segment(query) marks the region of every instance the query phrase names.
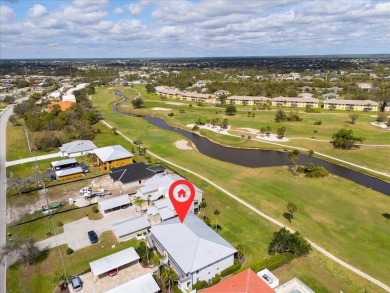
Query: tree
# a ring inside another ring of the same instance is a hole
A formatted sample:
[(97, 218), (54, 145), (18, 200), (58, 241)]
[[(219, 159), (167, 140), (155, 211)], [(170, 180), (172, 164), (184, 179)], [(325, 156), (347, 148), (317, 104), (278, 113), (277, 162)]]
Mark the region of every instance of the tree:
[(350, 114), (349, 116), (351, 120), (351, 124), (355, 124), (355, 123), (359, 116), (358, 114)]
[(267, 130), (266, 127), (262, 127), (260, 130), (260, 131), (262, 135), (262, 137)]
[(278, 138), (281, 139), (283, 138), (286, 130), (286, 127), (283, 126), (283, 127), (277, 129)]
[(142, 98), (137, 98), (133, 100), (132, 103), (133, 107), (136, 108), (142, 108), (144, 104), (144, 102)]
[(162, 276), (161, 276), (164, 281), (163, 281), (165, 284), (168, 283), (168, 289), (170, 293), (171, 291), (171, 286), (178, 277), (176, 273), (172, 267), (168, 267), (162, 272)]
[(277, 122), (286, 121), (287, 119), (287, 117), (284, 111), (280, 109), (278, 110), (277, 111), (275, 115), (275, 122)]
[(205, 216), (204, 215), (205, 209), (207, 206), (207, 204), (205, 200), (202, 200), (202, 201), (199, 206), (200, 208), (201, 210), (202, 208), (203, 215), (203, 219)]
[(117, 130), (114, 126), (112, 129), (112, 132), (115, 134), (113, 135), (118, 135)]
[(272, 128), (269, 126), (266, 127), (266, 132), (267, 136), (270, 136), (271, 130), (272, 132)]
[(14, 126), (16, 126), (20, 125), (16, 116), (17, 115), (11, 115), (9, 118), (9, 122)]
[(222, 121), (221, 126), (223, 129), (227, 129), (229, 124), (228, 119), (227, 120), (226, 118)]
[(39, 256), (40, 252), (38, 248), (34, 239), (30, 238), (31, 239), (20, 240), (14, 241), (5, 245), (1, 248), (0, 257), (0, 263), (7, 257), (11, 255), (15, 255), (19, 256), (22, 262), (27, 264), (31, 266), (31, 265), (35, 263)]
[(235, 106), (233, 105), (227, 105), (225, 111), (226, 114), (229, 115), (235, 115), (237, 112), (237, 110)]
[(288, 202), (287, 206), (288, 216), (289, 223), (291, 224), (291, 220), (293, 219), (293, 215), (297, 210), (297, 206), (292, 202)]
[(155, 92), (155, 88), (152, 84), (148, 83), (149, 84), (146, 84), (145, 88), (147, 93), (153, 93)]
[(351, 149), (356, 146), (356, 142), (361, 142), (361, 143), (366, 139), (363, 137), (358, 137), (353, 135), (353, 131), (352, 129), (342, 128), (337, 132), (332, 135), (332, 137), (333, 141), (331, 143), (333, 144), (334, 148), (347, 149)]
[(217, 209), (215, 209), (213, 213), (216, 217), (216, 227), (215, 225), (216, 231), (218, 231), (218, 225), (217, 220), (218, 216), (222, 213)]
[(142, 206), (146, 201), (140, 197), (139, 196), (135, 196), (137, 197), (134, 197), (133, 202), (133, 204), (139, 207), (141, 213)]
[(291, 253), (297, 256), (302, 257), (306, 256), (311, 252), (312, 248), (310, 244), (299, 232), (291, 233), (284, 227), (277, 230), (279, 231), (274, 232), (273, 237), (269, 245), (268, 250), (268, 254), (272, 255), (276, 253)]
[(312, 157), (313, 157), (315, 152), (312, 150), (308, 150), (309, 162), (310, 162)]
[(294, 150), (290, 153), (289, 153), (288, 157), (290, 161), (292, 164), (292, 170), (295, 176), (297, 168), (297, 163), (299, 159), (299, 154), (301, 153), (297, 150)]
[(244, 248), (242, 244), (240, 243), (236, 246), (237, 254), (238, 259), (241, 259), (244, 255)]
[(318, 134), (318, 130), (313, 130), (313, 134), (316, 135)]
[(381, 112), (379, 113), (378, 113), (376, 121), (377, 123), (381, 123), (386, 121), (388, 120), (388, 116), (385, 113)]

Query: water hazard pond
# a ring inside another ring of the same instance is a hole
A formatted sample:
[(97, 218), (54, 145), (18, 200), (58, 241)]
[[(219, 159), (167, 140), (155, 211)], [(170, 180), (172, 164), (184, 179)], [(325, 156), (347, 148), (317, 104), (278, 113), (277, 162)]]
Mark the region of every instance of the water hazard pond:
[[(179, 133), (191, 141), (196, 147), (200, 153), (213, 158), (219, 160), (247, 167), (261, 167), (284, 166), (290, 164), (287, 152), (269, 150), (247, 149), (235, 148), (223, 146), (213, 142), (206, 138), (195, 133), (175, 127), (170, 126), (166, 121), (161, 118), (149, 116), (142, 117), (159, 128)], [(309, 159), (313, 164), (325, 167), (331, 173), (344, 178), (354, 181), (354, 182), (382, 193), (386, 195), (390, 195), (390, 182), (385, 181), (328, 161), (317, 158), (310, 158), (307, 155), (299, 154), (299, 164), (307, 164)], [(124, 112), (118, 109), (119, 102), (113, 106), (113, 110), (124, 115), (132, 116), (132, 114)], [(120, 91), (116, 91), (117, 95), (124, 96)]]

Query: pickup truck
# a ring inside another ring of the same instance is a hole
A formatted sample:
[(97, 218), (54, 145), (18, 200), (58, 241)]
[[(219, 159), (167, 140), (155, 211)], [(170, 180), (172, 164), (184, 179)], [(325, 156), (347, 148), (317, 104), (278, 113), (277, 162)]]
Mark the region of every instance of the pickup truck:
[(106, 193), (107, 192), (103, 189), (97, 189), (93, 190), (89, 189), (89, 190), (83, 193), (85, 199), (86, 198), (91, 198), (95, 196), (104, 196)]

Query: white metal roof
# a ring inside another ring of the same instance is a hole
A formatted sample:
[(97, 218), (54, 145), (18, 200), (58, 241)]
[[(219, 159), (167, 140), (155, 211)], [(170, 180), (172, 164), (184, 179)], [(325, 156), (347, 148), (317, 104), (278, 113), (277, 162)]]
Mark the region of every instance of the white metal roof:
[(281, 293), (300, 292), (310, 293), (314, 293), (315, 292), (308, 287), (301, 281), (297, 278), (294, 278), (289, 281), (274, 289), (275, 292)]
[(101, 201), (98, 204), (101, 210), (107, 210), (111, 209), (125, 205), (127, 205), (131, 203), (131, 201), (128, 195), (126, 194), (127, 195), (116, 196), (116, 197)]
[(144, 275), (128, 282), (119, 286), (108, 291), (105, 292), (107, 293), (156, 293), (160, 291), (160, 288), (150, 273), (148, 273)]
[(364, 106), (368, 105), (372, 106), (376, 106), (380, 105), (376, 102), (371, 100), (344, 100), (334, 99), (330, 99), (326, 101), (324, 101), (324, 104), (332, 104), (347, 105), (351, 105)]
[(97, 147), (92, 141), (88, 140), (79, 140), (71, 142), (62, 145), (60, 148), (61, 151), (69, 154), (97, 149)]
[(153, 226), (152, 225), (151, 231), (154, 236), (179, 266), (185, 274), (201, 269), (235, 254), (236, 249), (202, 221), (197, 216), (190, 212), (186, 217), (185, 221), (182, 224), (177, 217)]
[(116, 145), (112, 146), (109, 146), (96, 149), (93, 151), (99, 158), (102, 162), (107, 162), (126, 158), (133, 157), (133, 154), (128, 151), (120, 145)]
[(81, 173), (83, 173), (83, 171), (81, 167), (76, 167), (72, 168), (66, 169), (55, 171), (57, 178), (70, 175)]
[(98, 276), (111, 270), (117, 268), (135, 261), (141, 259), (133, 247), (131, 247), (118, 252), (107, 256), (89, 263), (92, 272), (94, 276)]
[(121, 237), (138, 231), (143, 230), (150, 227), (151, 225), (147, 217), (145, 216), (137, 216), (139, 217), (132, 218), (125, 221), (114, 224), (113, 225), (113, 230), (117, 237)]
[(318, 103), (319, 101), (318, 99), (312, 98), (308, 98), (290, 97), (277, 97), (272, 99), (272, 101), (278, 102), (282, 102), (286, 101), (291, 102), (307, 102)]
[(167, 220), (176, 216), (175, 212), (168, 208), (169, 207), (163, 207), (165, 208), (158, 209), (158, 212), (160, 216), (162, 221), (163, 221)]
[(76, 159), (72, 158), (71, 159), (67, 159), (58, 161), (51, 162), (52, 167), (56, 167), (65, 165), (77, 163)]

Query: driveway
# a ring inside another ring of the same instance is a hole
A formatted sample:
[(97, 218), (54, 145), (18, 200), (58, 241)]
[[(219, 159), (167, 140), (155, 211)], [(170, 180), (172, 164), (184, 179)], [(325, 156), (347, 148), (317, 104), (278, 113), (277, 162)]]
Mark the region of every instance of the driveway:
[(108, 214), (99, 220), (89, 220), (87, 216), (79, 220), (64, 224), (64, 233), (60, 234), (38, 242), (37, 244), (40, 250), (46, 250), (64, 244), (66, 244), (75, 251), (91, 245), (87, 233), (89, 230), (94, 230), (97, 234), (100, 237), (103, 232), (112, 230), (112, 225), (140, 215), (136, 210), (135, 205), (127, 208), (112, 212)]
[(44, 155), (31, 157), (13, 161), (10, 161), (6, 162), (6, 167), (22, 164), (29, 162), (31, 162), (43, 160), (55, 158), (62, 157), (61, 151), (57, 153)]
[[(143, 268), (140, 263), (138, 263), (133, 265), (123, 268), (119, 270), (117, 275), (112, 277), (108, 276), (104, 276), (100, 277), (95, 281), (94, 275), (90, 272), (80, 276), (83, 282), (83, 289), (77, 292), (86, 293), (102, 293), (135, 279), (148, 273), (152, 273), (158, 270), (158, 267), (150, 268)], [(71, 285), (69, 285), (70, 292), (74, 292), (71, 287)]]

